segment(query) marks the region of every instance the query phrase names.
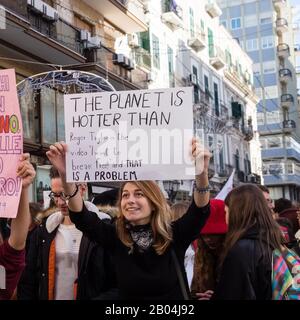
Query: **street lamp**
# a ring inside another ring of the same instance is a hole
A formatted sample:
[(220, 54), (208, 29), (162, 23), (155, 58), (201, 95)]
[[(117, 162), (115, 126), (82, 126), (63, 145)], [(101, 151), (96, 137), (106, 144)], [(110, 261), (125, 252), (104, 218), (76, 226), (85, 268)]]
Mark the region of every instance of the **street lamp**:
[(175, 200), (177, 193), (179, 189), (180, 182), (176, 180), (165, 180), (167, 181), (163, 181), (163, 185), (168, 195), (169, 200), (172, 202)]

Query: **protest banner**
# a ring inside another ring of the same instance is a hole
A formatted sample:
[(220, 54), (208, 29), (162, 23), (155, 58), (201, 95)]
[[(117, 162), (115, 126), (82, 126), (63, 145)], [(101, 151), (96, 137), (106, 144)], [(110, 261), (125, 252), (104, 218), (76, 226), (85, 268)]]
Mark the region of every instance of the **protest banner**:
[(15, 73), (14, 69), (6, 69), (0, 71), (0, 217), (14, 218), (16, 216), (18, 208), (22, 186), (21, 179), (16, 176), (16, 173), (20, 158), (23, 152), (23, 135), (22, 122), (17, 94)]
[(190, 155), (191, 140), (193, 135), (193, 117), (192, 88), (172, 88), (168, 89), (126, 91), (117, 91), (65, 95), (64, 102), (66, 140), (68, 151), (66, 156), (67, 182), (91, 182), (141, 180), (159, 180), (190, 179), (194, 178), (195, 170)]

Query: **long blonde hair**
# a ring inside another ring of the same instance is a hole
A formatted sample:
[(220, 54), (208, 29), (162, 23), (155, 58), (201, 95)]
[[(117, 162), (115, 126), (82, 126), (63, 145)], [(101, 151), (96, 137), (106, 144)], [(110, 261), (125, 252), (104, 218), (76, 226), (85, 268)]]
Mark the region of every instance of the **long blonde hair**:
[(152, 228), (153, 236), (153, 246), (155, 250), (158, 255), (162, 255), (165, 251), (169, 245), (172, 240), (171, 217), (171, 211), (169, 206), (159, 187), (156, 182), (152, 181), (130, 181), (123, 183), (120, 189), (118, 201), (119, 212), (116, 221), (116, 228), (119, 239), (121, 240), (123, 244), (133, 249), (133, 241), (129, 232), (126, 226), (126, 219), (122, 212), (121, 205), (122, 193), (124, 188), (127, 183), (132, 183), (136, 185), (143, 193), (145, 197), (149, 200), (152, 205), (154, 209), (152, 212), (150, 219), (150, 223)]

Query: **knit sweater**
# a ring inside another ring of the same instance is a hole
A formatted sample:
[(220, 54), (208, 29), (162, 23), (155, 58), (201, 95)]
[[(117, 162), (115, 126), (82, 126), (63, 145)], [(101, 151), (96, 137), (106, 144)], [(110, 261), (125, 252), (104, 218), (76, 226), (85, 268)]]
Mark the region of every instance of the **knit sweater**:
[(202, 208), (198, 208), (194, 202), (193, 202), (184, 216), (172, 224), (173, 236), (173, 240), (171, 244), (162, 255), (158, 255), (152, 246), (144, 252), (137, 250), (130, 252), (130, 248), (124, 245), (119, 239), (117, 235), (115, 225), (107, 224), (98, 219), (96, 214), (88, 213), (85, 205), (80, 213), (70, 211), (70, 217), (76, 227), (88, 236), (92, 240), (111, 250), (115, 265), (119, 290), (121, 299), (148, 300), (163, 299), (167, 300), (176, 299), (183, 299), (171, 252), (171, 248), (175, 249), (182, 270), (184, 270), (184, 258), (185, 252), (192, 241), (197, 238), (209, 215), (209, 204)]
[(25, 266), (25, 249), (21, 250), (16, 250), (9, 245), (8, 241), (5, 241), (0, 247), (0, 265), (5, 268), (6, 276), (6, 289), (0, 289), (0, 300), (9, 300), (14, 291), (20, 278), (22, 272)]

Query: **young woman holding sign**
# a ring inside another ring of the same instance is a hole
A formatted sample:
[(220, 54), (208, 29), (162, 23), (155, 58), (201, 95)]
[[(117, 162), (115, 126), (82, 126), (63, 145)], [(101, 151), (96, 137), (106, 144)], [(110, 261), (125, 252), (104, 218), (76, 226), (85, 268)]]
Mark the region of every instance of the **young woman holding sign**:
[(57, 143), (51, 146), (46, 155), (59, 172), (64, 184), (65, 193), (70, 196), (68, 203), (71, 219), (75, 225), (92, 240), (110, 249), (114, 259), (120, 295), (120, 299), (133, 299), (137, 300), (154, 299), (179, 299), (188, 298), (185, 291), (186, 285), (186, 277), (184, 271), (184, 259), (185, 251), (193, 240), (197, 238), (209, 215), (209, 201), (208, 168), (211, 155), (208, 151), (200, 149), (199, 143), (193, 138), (192, 145), (192, 155), (196, 163), (196, 171), (201, 173), (196, 175), (193, 201), (185, 215), (175, 222), (171, 222), (171, 214), (170, 209), (158, 185), (153, 181), (132, 181), (123, 183), (120, 189), (119, 202), (119, 214), (114, 225), (102, 223), (93, 212), (88, 212), (78, 192), (77, 187), (74, 183), (66, 183), (65, 155), (67, 147), (65, 143)]

